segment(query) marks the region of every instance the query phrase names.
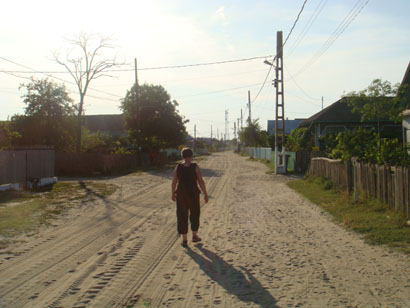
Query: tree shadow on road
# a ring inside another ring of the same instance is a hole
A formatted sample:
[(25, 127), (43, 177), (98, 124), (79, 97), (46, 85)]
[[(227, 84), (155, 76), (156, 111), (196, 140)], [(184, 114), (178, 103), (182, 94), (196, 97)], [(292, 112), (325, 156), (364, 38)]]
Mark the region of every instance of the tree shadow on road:
[(242, 271), (237, 269), (213, 252), (205, 248), (201, 244), (196, 246), (202, 253), (201, 255), (188, 247), (187, 253), (199, 266), (202, 271), (231, 294), (236, 296), (242, 301), (250, 304), (254, 303), (264, 308), (280, 308), (276, 304), (276, 300), (247, 269), (241, 267)]
[(111, 225), (114, 225), (112, 218), (112, 205), (105, 195), (99, 193), (88, 187), (85, 182), (81, 181), (78, 182), (82, 189), (83, 189), (86, 191), (86, 195), (89, 196), (97, 197), (99, 199), (104, 203), (106, 212), (105, 216), (109, 221)]

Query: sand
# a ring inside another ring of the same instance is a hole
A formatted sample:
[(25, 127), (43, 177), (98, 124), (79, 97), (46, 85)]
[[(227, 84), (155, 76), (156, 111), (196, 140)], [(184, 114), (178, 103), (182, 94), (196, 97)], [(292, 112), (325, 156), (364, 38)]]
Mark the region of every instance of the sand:
[(353, 234), (336, 225), (327, 214), (295, 193), (284, 184), (293, 177), (267, 174), (265, 166), (232, 153), (216, 153), (199, 163), (211, 198), (208, 204), (201, 203), (201, 225), (199, 233), (203, 240), (201, 244), (189, 242), (189, 248), (182, 248), (176, 230), (176, 212), (170, 191), (172, 172), (135, 174), (103, 180), (120, 186), (118, 190), (108, 198), (94, 197), (34, 236), (12, 246), (0, 253), (0, 307), (233, 307), (410, 307), (410, 258), (387, 248), (367, 245), (357, 234)]

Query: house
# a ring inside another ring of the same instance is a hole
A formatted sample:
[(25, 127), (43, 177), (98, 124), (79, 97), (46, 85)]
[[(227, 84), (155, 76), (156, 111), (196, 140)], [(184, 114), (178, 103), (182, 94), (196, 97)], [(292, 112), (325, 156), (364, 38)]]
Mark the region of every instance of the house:
[[(352, 111), (348, 103), (348, 97), (344, 97), (336, 102), (305, 120), (299, 123), (299, 127), (305, 127), (310, 128), (313, 134), (316, 146), (319, 146), (319, 138), (329, 133), (346, 131), (358, 127), (373, 129), (377, 130), (377, 119), (361, 122), (361, 114)], [(389, 119), (380, 119), (381, 131), (382, 136), (401, 136), (401, 124), (397, 124)]]
[[(292, 130), (297, 128), (300, 122), (304, 121), (306, 119), (300, 119), (302, 118), (298, 119), (290, 120), (286, 119), (285, 122), (285, 135), (289, 135)], [(267, 125), (267, 131), (269, 135), (274, 134), (275, 132), (275, 126), (276, 120), (268, 120)], [(279, 127), (282, 127), (281, 123), (281, 119), (279, 122)]]
[(409, 154), (410, 154), (410, 145), (409, 147), (410, 141), (410, 109), (403, 111), (403, 124), (402, 122), (403, 128), (403, 144), (407, 145)]
[[(408, 109), (403, 112), (403, 120), (402, 124), (403, 128), (403, 144), (409, 145), (410, 141), (410, 62), (409, 64), (401, 84), (403, 86), (407, 85), (404, 92), (403, 96), (407, 102), (407, 107)], [(409, 155), (410, 153), (410, 147), (409, 149)]]
[(125, 126), (124, 116), (121, 114), (106, 114), (104, 115), (85, 115), (84, 117), (86, 126), (91, 133), (97, 134), (98, 132), (102, 134), (109, 135), (113, 137), (128, 137), (128, 132)]

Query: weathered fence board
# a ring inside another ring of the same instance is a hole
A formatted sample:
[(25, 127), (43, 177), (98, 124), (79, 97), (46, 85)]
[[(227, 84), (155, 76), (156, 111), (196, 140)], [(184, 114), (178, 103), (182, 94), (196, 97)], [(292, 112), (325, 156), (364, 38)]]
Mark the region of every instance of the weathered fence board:
[(55, 156), (54, 149), (37, 147), (33, 147), (31, 148), (19, 148), (15, 150), (10, 150), (0, 151), (0, 184), (19, 183), (25, 183), (30, 178), (35, 178), (39, 179), (53, 177), (54, 175), (54, 166)]
[(328, 178), (336, 185), (345, 190), (351, 191), (352, 190), (365, 195), (370, 198), (376, 198), (380, 200), (393, 210), (403, 213), (407, 218), (410, 217), (410, 168), (400, 167), (380, 166), (362, 163), (356, 160), (349, 161), (333, 160), (325, 158), (312, 158), (309, 170), (309, 175), (322, 176)]

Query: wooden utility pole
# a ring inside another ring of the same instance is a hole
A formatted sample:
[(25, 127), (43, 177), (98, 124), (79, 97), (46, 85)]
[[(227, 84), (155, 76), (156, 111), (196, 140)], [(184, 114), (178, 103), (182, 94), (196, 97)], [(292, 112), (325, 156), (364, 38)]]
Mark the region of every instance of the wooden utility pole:
[(141, 134), (141, 120), (142, 116), (141, 115), (142, 109), (139, 100), (138, 96), (139, 90), (138, 80), (137, 63), (137, 58), (134, 59), (135, 69), (135, 101), (137, 108), (138, 115), (137, 116), (137, 133), (138, 153), (138, 160), (140, 165), (142, 165), (141, 145), (141, 139), (142, 141)]
[(252, 122), (251, 113), (251, 103), (250, 96), (250, 92), (248, 89), (248, 102), (249, 112), (249, 116), (248, 120), (249, 126)]
[(243, 117), (242, 108), (241, 110), (241, 119), (240, 117), (241, 121), (240, 119), (241, 123), (241, 131), (243, 128)]
[(195, 154), (196, 150), (196, 123), (194, 126), (194, 134), (193, 147), (193, 151)]
[[(286, 173), (286, 168), (285, 133), (285, 126), (284, 103), (284, 89), (283, 66), (283, 36), (282, 31), (277, 31), (277, 42), (276, 65), (276, 69), (275, 67), (276, 75), (275, 83), (276, 89), (276, 110), (275, 133), (275, 173)], [(280, 153), (278, 152), (280, 147)]]

